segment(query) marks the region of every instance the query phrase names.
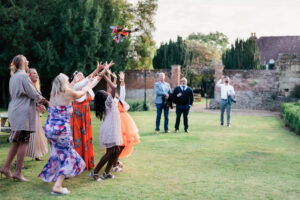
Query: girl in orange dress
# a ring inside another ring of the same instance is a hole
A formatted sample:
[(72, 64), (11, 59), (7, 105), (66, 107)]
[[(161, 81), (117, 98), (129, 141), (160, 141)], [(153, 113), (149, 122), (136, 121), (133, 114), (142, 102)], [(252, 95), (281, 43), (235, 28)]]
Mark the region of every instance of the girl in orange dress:
[[(119, 158), (121, 158), (128, 157), (132, 152), (135, 144), (139, 143), (139, 138), (138, 129), (134, 121), (130, 115), (126, 112), (129, 110), (130, 106), (126, 103), (125, 99), (126, 93), (125, 88), (125, 84), (124, 80), (125, 76), (123, 72), (120, 72), (119, 77), (121, 83), (120, 86), (120, 94), (119, 98), (118, 107), (120, 113), (121, 125), (121, 130), (123, 141), (123, 145), (120, 146), (120, 153), (118, 157)], [(121, 172), (122, 170), (123, 164), (117, 160), (115, 164), (114, 165), (112, 170), (116, 172)], [(113, 75), (115, 84), (117, 79), (115, 74), (111, 74)]]

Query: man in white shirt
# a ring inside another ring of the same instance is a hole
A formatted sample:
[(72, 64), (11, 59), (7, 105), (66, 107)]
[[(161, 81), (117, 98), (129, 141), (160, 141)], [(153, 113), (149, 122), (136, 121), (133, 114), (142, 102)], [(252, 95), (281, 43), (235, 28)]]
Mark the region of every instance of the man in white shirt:
[(235, 92), (233, 86), (229, 84), (230, 80), (230, 78), (226, 76), (225, 78), (223, 77), (217, 82), (216, 86), (220, 88), (221, 90), (221, 97), (220, 104), (221, 116), (220, 118), (221, 122), (221, 126), (223, 126), (224, 122), (224, 113), (226, 107), (227, 117), (227, 126), (230, 127), (230, 111), (231, 109), (232, 97), (236, 98), (235, 97)]

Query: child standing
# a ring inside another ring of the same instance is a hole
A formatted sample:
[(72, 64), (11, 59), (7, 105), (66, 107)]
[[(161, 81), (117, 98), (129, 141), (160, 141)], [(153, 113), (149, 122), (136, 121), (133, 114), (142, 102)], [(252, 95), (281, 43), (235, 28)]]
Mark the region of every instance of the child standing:
[[(111, 93), (107, 92), (103, 90), (98, 91), (95, 96), (95, 105), (96, 117), (103, 121), (100, 130), (100, 148), (107, 148), (105, 153), (100, 160), (95, 169), (91, 172), (90, 176), (94, 178), (95, 181), (101, 181), (101, 179), (114, 178), (109, 172), (113, 165), (116, 161), (120, 152), (119, 146), (123, 144), (121, 132), (121, 128), (120, 115), (118, 108), (118, 101), (115, 97), (116, 89), (116, 84), (112, 83), (110, 79), (109, 80), (107, 76), (103, 76), (109, 85), (111, 89)], [(107, 162), (107, 165), (101, 177), (99, 177), (98, 173), (101, 169)]]

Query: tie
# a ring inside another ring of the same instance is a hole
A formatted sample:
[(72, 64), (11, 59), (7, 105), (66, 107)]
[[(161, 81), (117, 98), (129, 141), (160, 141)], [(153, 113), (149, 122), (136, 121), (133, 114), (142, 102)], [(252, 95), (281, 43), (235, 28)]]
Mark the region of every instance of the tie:
[(184, 92), (185, 89), (185, 86), (183, 84), (182, 88)]

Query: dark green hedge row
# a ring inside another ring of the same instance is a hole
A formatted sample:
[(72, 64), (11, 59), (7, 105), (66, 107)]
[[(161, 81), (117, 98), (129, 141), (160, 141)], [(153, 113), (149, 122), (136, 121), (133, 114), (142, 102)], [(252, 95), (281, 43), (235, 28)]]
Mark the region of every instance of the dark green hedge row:
[(295, 103), (286, 103), (282, 104), (282, 114), (286, 124), (287, 125), (291, 128), (297, 133), (300, 134), (300, 101), (299, 101)]

